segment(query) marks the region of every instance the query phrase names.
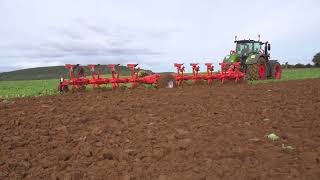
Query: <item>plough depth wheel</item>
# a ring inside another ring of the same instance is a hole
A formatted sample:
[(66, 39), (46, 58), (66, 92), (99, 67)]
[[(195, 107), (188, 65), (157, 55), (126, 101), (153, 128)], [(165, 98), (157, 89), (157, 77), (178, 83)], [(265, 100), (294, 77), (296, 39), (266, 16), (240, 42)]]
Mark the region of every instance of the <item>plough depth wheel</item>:
[(172, 74), (166, 73), (165, 74), (161, 74), (156, 84), (157, 88), (175, 88), (176, 86), (176, 81)]

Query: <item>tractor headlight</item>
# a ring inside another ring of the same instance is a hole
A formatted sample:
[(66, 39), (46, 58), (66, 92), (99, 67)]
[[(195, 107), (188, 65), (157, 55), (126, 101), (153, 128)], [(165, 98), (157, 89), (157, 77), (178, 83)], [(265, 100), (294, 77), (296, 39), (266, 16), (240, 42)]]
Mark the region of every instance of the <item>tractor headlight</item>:
[(254, 59), (256, 55), (251, 55), (251, 58)]

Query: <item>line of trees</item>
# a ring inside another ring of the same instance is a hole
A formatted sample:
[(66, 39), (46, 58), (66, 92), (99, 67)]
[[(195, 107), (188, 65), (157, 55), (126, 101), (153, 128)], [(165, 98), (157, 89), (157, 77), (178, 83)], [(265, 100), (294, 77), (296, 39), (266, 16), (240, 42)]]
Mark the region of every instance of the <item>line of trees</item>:
[(309, 68), (316, 67), (310, 64), (311, 63), (307, 64), (298, 63), (296, 64), (289, 64), (287, 61), (286, 63), (281, 65), (281, 68), (285, 69), (294, 68)]
[(284, 67), (285, 69), (290, 68), (305, 68), (320, 67), (320, 52), (315, 55), (314, 56), (312, 60), (313, 64), (307, 63), (309, 64), (304, 64), (300, 63), (296, 64), (292, 65), (294, 64), (289, 64), (287, 61), (286, 63), (281, 65), (283, 69)]
[(315, 66), (320, 67), (320, 52), (315, 55), (314, 56), (312, 62), (313, 62)]

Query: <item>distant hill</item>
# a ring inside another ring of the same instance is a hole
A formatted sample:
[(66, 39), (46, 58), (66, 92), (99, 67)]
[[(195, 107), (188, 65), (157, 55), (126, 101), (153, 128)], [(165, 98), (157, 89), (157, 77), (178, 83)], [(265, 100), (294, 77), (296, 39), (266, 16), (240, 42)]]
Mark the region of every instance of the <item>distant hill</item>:
[[(58, 79), (63, 75), (64, 77), (68, 77), (68, 73), (67, 69), (63, 66), (52, 66), (50, 67), (42, 67), (25, 69), (8, 72), (6, 72), (0, 73), (0, 81), (24, 80), (37, 80), (54, 79)], [(125, 66), (120, 66), (121, 71), (121, 75), (126, 76), (130, 75), (130, 73), (129, 69)], [(100, 68), (101, 74), (110, 74), (106, 65), (101, 65)], [(90, 72), (88, 67), (84, 67), (86, 75), (90, 75)], [(150, 72), (152, 71), (146, 70)]]

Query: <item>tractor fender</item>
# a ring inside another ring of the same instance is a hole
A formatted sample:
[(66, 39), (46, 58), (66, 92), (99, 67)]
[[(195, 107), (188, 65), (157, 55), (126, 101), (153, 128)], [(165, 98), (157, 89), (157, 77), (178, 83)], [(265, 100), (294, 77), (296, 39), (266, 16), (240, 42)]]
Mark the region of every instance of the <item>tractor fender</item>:
[(264, 57), (267, 61), (267, 59), (264, 54), (252, 54), (251, 56), (250, 54), (246, 60), (246, 63), (244, 63), (248, 65), (252, 64), (256, 64), (258, 61), (260, 57)]
[(276, 63), (280, 61), (277, 60), (269, 60), (270, 63)]

